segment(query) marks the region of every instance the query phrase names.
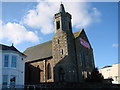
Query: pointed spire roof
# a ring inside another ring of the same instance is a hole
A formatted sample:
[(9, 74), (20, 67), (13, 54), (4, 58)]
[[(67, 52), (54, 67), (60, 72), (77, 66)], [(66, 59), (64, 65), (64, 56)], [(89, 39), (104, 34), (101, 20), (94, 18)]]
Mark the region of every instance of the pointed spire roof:
[(64, 5), (61, 3), (59, 11), (61, 13), (65, 13)]

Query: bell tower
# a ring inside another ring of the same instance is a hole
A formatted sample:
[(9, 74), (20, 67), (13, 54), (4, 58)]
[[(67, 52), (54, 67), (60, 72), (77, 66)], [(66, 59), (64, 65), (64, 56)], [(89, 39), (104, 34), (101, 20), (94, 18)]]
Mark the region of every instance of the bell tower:
[(72, 52), (76, 51), (71, 49), (74, 49), (74, 36), (72, 32), (71, 19), (72, 16), (67, 12), (66, 12), (63, 4), (61, 4), (60, 7), (59, 12), (54, 15), (54, 35), (52, 39), (54, 40), (52, 40), (53, 42), (52, 41), (53, 46), (52, 44), (53, 50), (52, 49), (53, 53), (53, 58), (57, 59), (58, 60), (59, 60), (65, 57), (66, 56), (71, 54), (71, 50), (72, 50)]
[[(54, 73), (55, 73), (54, 79), (55, 81), (59, 81), (63, 80), (69, 82), (76, 82), (77, 80), (77, 72), (76, 65), (77, 61), (76, 63), (75, 44), (75, 40), (74, 36), (72, 32), (71, 18), (72, 16), (67, 12), (66, 12), (64, 7), (62, 3), (60, 6), (59, 12), (54, 15), (54, 33), (55, 33), (52, 39), (52, 54), (54, 62), (54, 71), (55, 69)], [(64, 71), (63, 75), (59, 74), (61, 73), (60, 71), (61, 69), (63, 73)]]
[(63, 4), (61, 4), (60, 7), (59, 11), (56, 15), (55, 13), (54, 20), (54, 29), (56, 34), (59, 30), (62, 30), (67, 33), (70, 32), (72, 32), (71, 19), (71, 15), (67, 12), (65, 12), (65, 9)]

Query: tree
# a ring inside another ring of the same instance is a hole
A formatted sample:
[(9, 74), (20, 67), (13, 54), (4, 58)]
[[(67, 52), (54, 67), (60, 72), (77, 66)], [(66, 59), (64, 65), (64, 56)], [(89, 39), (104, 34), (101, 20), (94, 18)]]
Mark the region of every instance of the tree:
[(87, 77), (85, 81), (88, 82), (102, 82), (104, 78), (103, 77), (101, 73), (99, 73), (98, 68), (96, 68), (90, 73), (92, 74), (88, 76), (88, 79)]

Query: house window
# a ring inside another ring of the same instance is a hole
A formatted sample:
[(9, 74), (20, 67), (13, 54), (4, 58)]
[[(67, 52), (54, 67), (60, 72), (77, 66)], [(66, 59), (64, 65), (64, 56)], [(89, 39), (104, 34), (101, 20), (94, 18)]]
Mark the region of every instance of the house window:
[(8, 81), (8, 75), (3, 75), (3, 83), (2, 84), (6, 86)]
[(11, 64), (11, 68), (12, 67), (16, 68), (17, 62), (17, 56), (12, 56)]
[(60, 21), (57, 21), (56, 24), (57, 29), (60, 29)]
[(9, 55), (5, 55), (4, 58), (4, 67), (8, 67), (9, 63)]
[(51, 77), (51, 66), (52, 65), (48, 64), (47, 69), (47, 79), (51, 79), (52, 75)]

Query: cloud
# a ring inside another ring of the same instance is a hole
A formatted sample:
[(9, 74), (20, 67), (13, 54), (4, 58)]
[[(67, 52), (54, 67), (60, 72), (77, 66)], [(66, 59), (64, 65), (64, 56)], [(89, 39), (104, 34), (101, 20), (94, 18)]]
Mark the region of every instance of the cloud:
[(73, 18), (72, 21), (73, 22), (73, 26), (77, 28), (83, 28), (88, 27), (91, 23), (96, 22), (97, 22), (100, 17), (100, 13), (101, 14), (97, 9), (97, 8), (92, 7), (87, 3), (66, 3), (65, 7), (66, 5), (66, 10), (69, 11), (69, 14), (70, 12)]
[(34, 42), (38, 42), (39, 40), (38, 36), (36, 35), (37, 34), (31, 31), (26, 30), (26, 28), (22, 25), (15, 23), (8, 22), (8, 23), (4, 25), (1, 27), (0, 28), (0, 39), (2, 40), (6, 38), (7, 40), (15, 44), (18, 44), (24, 41)]
[(2, 20), (0, 20), (0, 27), (2, 24)]
[[(57, 3), (53, 2), (48, 2), (50, 3), (44, 2), (40, 2), (36, 7), (35, 9), (29, 10), (27, 14), (25, 15), (23, 19), (23, 23), (26, 24), (31, 27), (35, 28), (39, 28), (42, 33), (44, 34), (48, 34), (53, 32), (54, 31), (53, 18), (54, 14), (58, 12), (59, 11), (60, 3), (56, 2)], [(65, 10), (69, 12), (72, 16), (72, 23), (73, 27), (78, 28), (83, 28), (88, 27), (91, 23), (100, 21), (100, 17), (101, 13), (100, 12), (97, 8), (93, 7), (87, 3), (83, 2), (85, 3), (80, 3), (76, 2), (78, 3), (72, 2), (73, 3), (69, 2), (64, 2)], [(47, 1), (51, 1), (49, 0), (44, 0)]]
[[(54, 29), (54, 13), (55, 15), (58, 11), (59, 13), (60, 2), (49, 2), (52, 0), (43, 0), (47, 2), (42, 2), (38, 3), (38, 4), (35, 8), (28, 11), (27, 13), (19, 23), (14, 23), (8, 22), (8, 23), (3, 25), (2, 20), (0, 20), (0, 24), (4, 26), (0, 26), (0, 40), (2, 40), (6, 38), (7, 40), (12, 42), (16, 44), (20, 43), (24, 41), (35, 42), (39, 41), (39, 37), (38, 37), (36, 32), (27, 30), (24, 26), (24, 25), (26, 26), (27, 25), (38, 30), (38, 28), (40, 32), (44, 34), (48, 34), (53, 33)], [(100, 20), (100, 16), (101, 14), (99, 10), (97, 8), (93, 7), (89, 4), (84, 2), (85, 3), (73, 2), (63, 2), (63, 3), (65, 7), (66, 12), (68, 11), (72, 16), (72, 26), (78, 29), (87, 27), (92, 24), (90, 23), (97, 22)], [(65, 1), (67, 0), (63, 0)]]
[(118, 47), (118, 45), (119, 44), (116, 43), (112, 44), (112, 47)]
[(57, 10), (55, 10), (57, 6), (53, 4), (49, 3), (49, 4), (44, 3), (46, 2), (43, 2), (39, 3), (36, 7), (36, 9), (30, 10), (29, 10), (27, 15), (24, 17), (24, 22), (23, 20), (24, 24), (26, 24), (34, 28), (40, 28), (40, 31), (44, 34), (48, 34), (53, 32), (53, 17), (56, 11)]

